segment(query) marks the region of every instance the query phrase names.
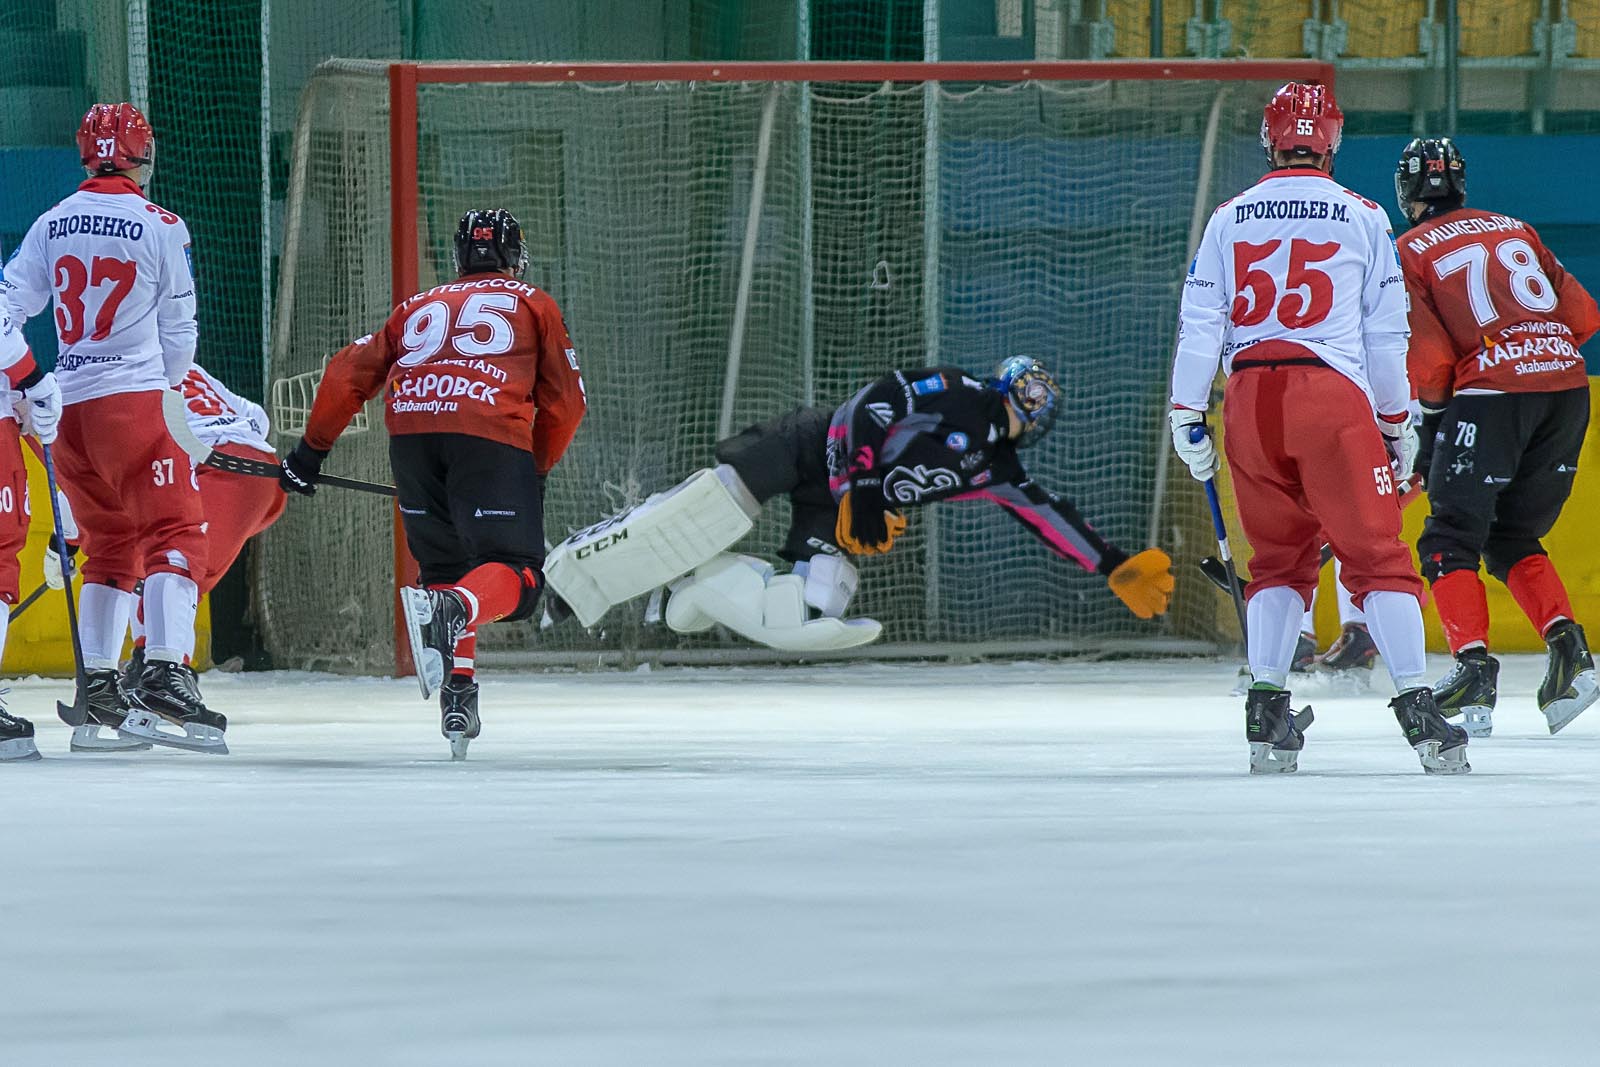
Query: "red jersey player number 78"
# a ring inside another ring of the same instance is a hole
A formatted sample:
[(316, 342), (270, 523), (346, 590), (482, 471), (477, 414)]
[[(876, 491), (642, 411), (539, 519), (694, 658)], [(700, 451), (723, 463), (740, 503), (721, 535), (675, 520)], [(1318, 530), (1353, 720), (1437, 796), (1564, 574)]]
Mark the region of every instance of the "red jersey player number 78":
[(1247, 649), (1252, 678), (1244, 715), (1253, 774), (1295, 770), (1308, 719), (1291, 711), (1287, 681), (1302, 619), (1318, 579), (1320, 544), (1326, 539), (1343, 565), (1341, 579), (1361, 609), (1400, 694), (1391, 704), (1401, 728), (1428, 773), (1466, 772), (1466, 734), (1441, 716), (1427, 682), (1418, 575), (1401, 535), (1395, 471), (1409, 472), (1418, 446), (1409, 420), (1406, 292), (1392, 234), (1383, 209), (1334, 181), (1331, 174), (1344, 119), (1329, 88), (1296, 82), (1280, 88), (1264, 111), (1260, 137), (1272, 169), (1259, 183), (1218, 207), (1210, 218), (1184, 285), (1169, 416), (1176, 450), (1198, 480), (1211, 479), (1219, 464), (1206, 420), (1212, 382), (1219, 367), (1228, 375), (1223, 410), (1225, 441), (1240, 518), (1254, 553), (1247, 592)]

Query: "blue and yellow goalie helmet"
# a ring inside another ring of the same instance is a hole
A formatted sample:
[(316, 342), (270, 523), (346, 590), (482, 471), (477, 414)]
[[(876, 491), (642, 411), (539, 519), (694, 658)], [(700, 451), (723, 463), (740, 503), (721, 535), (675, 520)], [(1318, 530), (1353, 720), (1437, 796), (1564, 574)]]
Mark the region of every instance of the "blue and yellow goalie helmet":
[(1038, 360), (1028, 356), (1013, 356), (1001, 362), (994, 373), (993, 387), (1009, 400), (1012, 407), (1024, 426), (1015, 443), (1018, 448), (1025, 448), (1037, 443), (1051, 428), (1058, 414), (1060, 402), (1060, 390), (1055, 380)]

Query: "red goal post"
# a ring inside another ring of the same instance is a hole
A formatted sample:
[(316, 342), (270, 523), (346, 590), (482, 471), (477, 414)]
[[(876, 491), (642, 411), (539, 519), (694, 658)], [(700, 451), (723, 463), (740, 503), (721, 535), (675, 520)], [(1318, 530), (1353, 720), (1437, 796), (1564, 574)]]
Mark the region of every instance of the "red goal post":
[[(313, 219), (350, 211), (387, 225), (387, 307), (440, 280), (447, 217), (493, 194), (533, 220), (531, 239), (559, 244), (541, 278), (565, 309), (587, 372), (594, 415), (580, 430), (576, 464), (595, 491), (564, 484), (553, 496), (548, 536), (595, 520), (706, 462), (718, 433), (798, 402), (827, 403), (889, 366), (940, 357), (980, 370), (1015, 347), (1070, 361), (1068, 395), (1086, 411), (1079, 427), (1111, 461), (1100, 464), (1062, 434), (1029, 458), (1041, 481), (1072, 495), (1116, 542), (1174, 545), (1150, 380), (1168, 347), (1181, 269), (1209, 208), (1261, 172), (1253, 127), (1272, 88), (1290, 79), (1333, 84), (1333, 65), (1307, 60), (866, 63), (566, 64), (342, 61), (325, 63), (308, 88), (296, 131), (279, 307), (295, 310), (274, 328), (273, 377), (310, 373), (341, 336), (306, 310), (326, 269), (311, 250)], [(1181, 612), (1150, 626), (1124, 619), (1030, 543), (965, 505), (929, 510), (962, 517), (924, 519), (894, 563), (864, 566), (861, 608), (888, 621), (881, 654), (1195, 647), (1220, 640), (1215, 606), (1180, 587)], [(329, 639), (294, 634), (318, 614), (271, 578), (320, 539), (361, 539), (358, 581), (375, 579), (374, 556), (394, 560), (395, 587), (413, 574), (396, 520), (382, 550), (359, 520), (312, 520), (276, 533), (260, 573), (266, 636), (280, 664), (374, 669), (385, 654), (402, 674), (410, 668), (396, 610), (391, 648), (376, 656), (379, 620), (341, 600), (338, 612), (366, 620), (346, 632), (368, 638), (348, 661), (327, 653)], [(489, 660), (728, 659), (737, 652), (624, 620), (592, 636), (501, 626), (479, 637)], [(617, 419), (604, 411), (610, 393), (639, 380), (685, 396), (670, 410)], [(1075, 360), (1109, 353), (1138, 365), (1138, 389)], [(964, 538), (981, 541), (981, 582), (948, 565)], [(1028, 583), (1048, 585), (1037, 626), (1011, 611)], [(1168, 330), (1145, 345), (1124, 338), (1130, 315)], [(516, 182), (491, 181), (484, 157), (503, 158)], [(370, 166), (387, 161), (386, 204), (380, 208)], [(758, 529), (756, 550), (771, 554), (777, 539), (773, 521)], [(327, 284), (348, 297), (371, 271)], [(1139, 439), (1104, 440), (1119, 418)]]

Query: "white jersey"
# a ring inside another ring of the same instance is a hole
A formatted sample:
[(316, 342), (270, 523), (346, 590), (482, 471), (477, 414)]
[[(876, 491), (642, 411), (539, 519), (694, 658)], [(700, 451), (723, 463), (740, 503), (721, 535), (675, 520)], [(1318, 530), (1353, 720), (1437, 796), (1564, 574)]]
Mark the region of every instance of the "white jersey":
[(0, 370), (6, 375), (10, 388), (0, 388), (0, 419), (16, 417), (11, 394), (23, 379), (32, 374), (36, 367), (31, 351), (22, 335), (20, 325), (10, 316), (8, 303), (0, 299)]
[(239, 444), (269, 452), (274, 451), (267, 439), (270, 429), (267, 413), (262, 407), (235, 393), (196, 363), (177, 387), (185, 399), (187, 421), (190, 428), (203, 443), (212, 448), (225, 444)]
[(1213, 212), (1185, 282), (1170, 400), (1177, 406), (1205, 411), (1219, 360), (1227, 374), (1240, 364), (1316, 358), (1356, 383), (1382, 416), (1405, 413), (1411, 400), (1407, 371), (1408, 304), (1397, 251), (1385, 211), (1316, 170), (1276, 170)]
[(120, 393), (166, 388), (181, 381), (191, 365), (196, 344), (195, 295), (189, 260), (189, 232), (181, 219), (146, 200), (135, 183), (123, 176), (91, 177), (74, 193), (37, 219), (4, 269), (4, 285), (13, 317), (22, 322), (42, 312), (54, 297), (59, 348), (56, 370), (65, 405)]

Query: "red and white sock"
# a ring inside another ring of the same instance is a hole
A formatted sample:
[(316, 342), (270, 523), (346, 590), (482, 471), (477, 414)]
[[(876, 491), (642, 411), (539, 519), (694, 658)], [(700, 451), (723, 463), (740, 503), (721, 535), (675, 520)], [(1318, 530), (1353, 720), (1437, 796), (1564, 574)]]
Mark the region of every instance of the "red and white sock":
[(117, 668), (135, 599), (134, 594), (108, 585), (86, 582), (81, 589), (78, 600), (79, 632), (86, 668), (90, 670), (113, 670)]
[(1506, 584), (1517, 603), (1542, 638), (1556, 623), (1573, 618), (1573, 611), (1567, 591), (1547, 555), (1537, 554), (1525, 558), (1512, 567), (1507, 575)]
[(1443, 575), (1432, 583), (1431, 589), (1450, 650), (1454, 654), (1473, 647), (1487, 647), (1489, 619), (1485, 588), (1476, 571), (1458, 570)]
[(468, 628), (457, 641), (454, 647), (453, 675), (461, 675), (471, 679), (475, 676), (476, 630)]
[(487, 563), (473, 569), (451, 588), (461, 597), (468, 607), (470, 625), (474, 627), (480, 624), (499, 621), (515, 611), (523, 594), (524, 576), (511, 566), (503, 563)]
[(164, 572), (151, 575), (145, 579), (144, 607), (147, 636), (146, 657), (152, 661), (189, 662), (194, 651), (198, 588), (191, 578), (176, 573)]

